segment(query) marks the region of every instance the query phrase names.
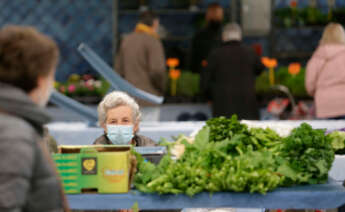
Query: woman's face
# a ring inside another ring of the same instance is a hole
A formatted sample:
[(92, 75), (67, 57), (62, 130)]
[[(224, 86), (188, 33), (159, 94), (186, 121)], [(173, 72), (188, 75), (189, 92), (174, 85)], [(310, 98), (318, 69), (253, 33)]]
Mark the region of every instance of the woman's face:
[(106, 122), (104, 126), (101, 126), (104, 128), (105, 132), (107, 132), (106, 125), (132, 125), (133, 127), (133, 133), (137, 132), (138, 130), (138, 125), (139, 125), (138, 121), (133, 119), (133, 115), (132, 110), (129, 106), (125, 105), (122, 105), (108, 110), (106, 116), (107, 117)]

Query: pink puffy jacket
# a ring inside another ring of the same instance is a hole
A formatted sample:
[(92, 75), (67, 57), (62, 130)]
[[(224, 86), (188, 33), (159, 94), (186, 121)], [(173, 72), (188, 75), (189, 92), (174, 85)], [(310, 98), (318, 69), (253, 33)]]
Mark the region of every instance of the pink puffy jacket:
[(308, 63), (307, 66), (305, 83), (307, 91), (311, 96), (314, 96), (316, 107), (316, 114), (318, 118), (330, 118), (345, 115), (345, 45), (335, 44), (320, 45)]

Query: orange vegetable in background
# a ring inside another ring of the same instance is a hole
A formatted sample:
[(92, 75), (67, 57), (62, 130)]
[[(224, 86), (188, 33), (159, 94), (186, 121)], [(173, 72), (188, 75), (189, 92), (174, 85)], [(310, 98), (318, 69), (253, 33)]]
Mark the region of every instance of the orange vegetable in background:
[(262, 56), (261, 61), (267, 68), (275, 68), (278, 64), (277, 60), (273, 58), (272, 59), (267, 57), (263, 57)]
[(300, 72), (301, 68), (301, 67), (300, 63), (291, 63), (288, 68), (289, 73), (292, 75), (296, 75)]
[(169, 76), (171, 79), (176, 80), (180, 77), (181, 73), (180, 70), (175, 69), (171, 69), (169, 72)]
[(168, 58), (166, 62), (167, 66), (171, 68), (177, 67), (179, 64), (179, 59), (177, 58)]
[(290, 3), (290, 7), (292, 8), (296, 8), (297, 6), (297, 0), (291, 0)]
[(273, 86), (275, 82), (274, 69), (276, 66), (277, 68), (278, 63), (276, 59), (272, 58), (272, 59), (267, 57), (263, 57), (262, 56), (261, 61), (265, 66), (266, 67), (269, 69), (269, 77), (270, 85)]
[(266, 68), (267, 66), (270, 62), (270, 58), (266, 57), (262, 57), (261, 60), (262, 64), (266, 65), (265, 66)]
[(180, 76), (181, 75), (181, 71), (176, 69), (171, 68), (169, 71), (169, 76), (172, 80), (171, 81), (171, 89), (170, 87), (171, 96), (176, 96), (177, 90), (177, 80)]

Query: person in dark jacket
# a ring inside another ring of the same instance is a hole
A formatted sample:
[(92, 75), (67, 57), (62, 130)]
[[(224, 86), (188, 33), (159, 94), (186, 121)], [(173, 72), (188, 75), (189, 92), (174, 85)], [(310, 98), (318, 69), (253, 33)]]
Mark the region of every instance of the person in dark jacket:
[(224, 17), (224, 12), (222, 7), (217, 3), (212, 3), (208, 5), (205, 20), (206, 18), (206, 27), (196, 33), (192, 40), (191, 47), (191, 58), (190, 67), (193, 73), (202, 73), (202, 70), (204, 70), (207, 63), (206, 62), (207, 58), (211, 51), (218, 47), (220, 47), (222, 42), (222, 25)]
[(202, 82), (203, 90), (208, 98), (212, 103), (213, 117), (224, 116), (229, 117), (234, 114), (238, 115), (239, 119), (259, 119), (259, 113), (255, 93), (255, 76), (259, 74), (264, 68), (259, 58), (256, 54), (253, 49), (242, 44), (242, 36), (241, 29), (237, 24), (233, 23), (225, 26), (222, 34), (223, 46), (213, 51), (208, 58), (208, 62)]
[(55, 71), (58, 60), (59, 51), (55, 42), (31, 27), (15, 26), (6, 26), (0, 30), (0, 171), (0, 211), (17, 212), (21, 211), (32, 212), (52, 212), (69, 211), (64, 197), (61, 185), (56, 172), (54, 163), (51, 158), (46, 144), (43, 140), (44, 129), (43, 125), (49, 122), (49, 116), (45, 113), (44, 109), (53, 88)]

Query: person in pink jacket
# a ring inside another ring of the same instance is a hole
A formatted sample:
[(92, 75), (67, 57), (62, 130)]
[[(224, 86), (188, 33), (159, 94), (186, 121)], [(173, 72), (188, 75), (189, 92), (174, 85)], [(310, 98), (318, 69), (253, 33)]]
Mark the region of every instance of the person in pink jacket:
[(339, 119), (345, 118), (345, 35), (344, 28), (339, 24), (335, 23), (331, 23), (326, 26), (318, 47), (309, 61), (307, 67), (305, 83), (307, 92), (314, 97), (316, 108), (316, 118)]

